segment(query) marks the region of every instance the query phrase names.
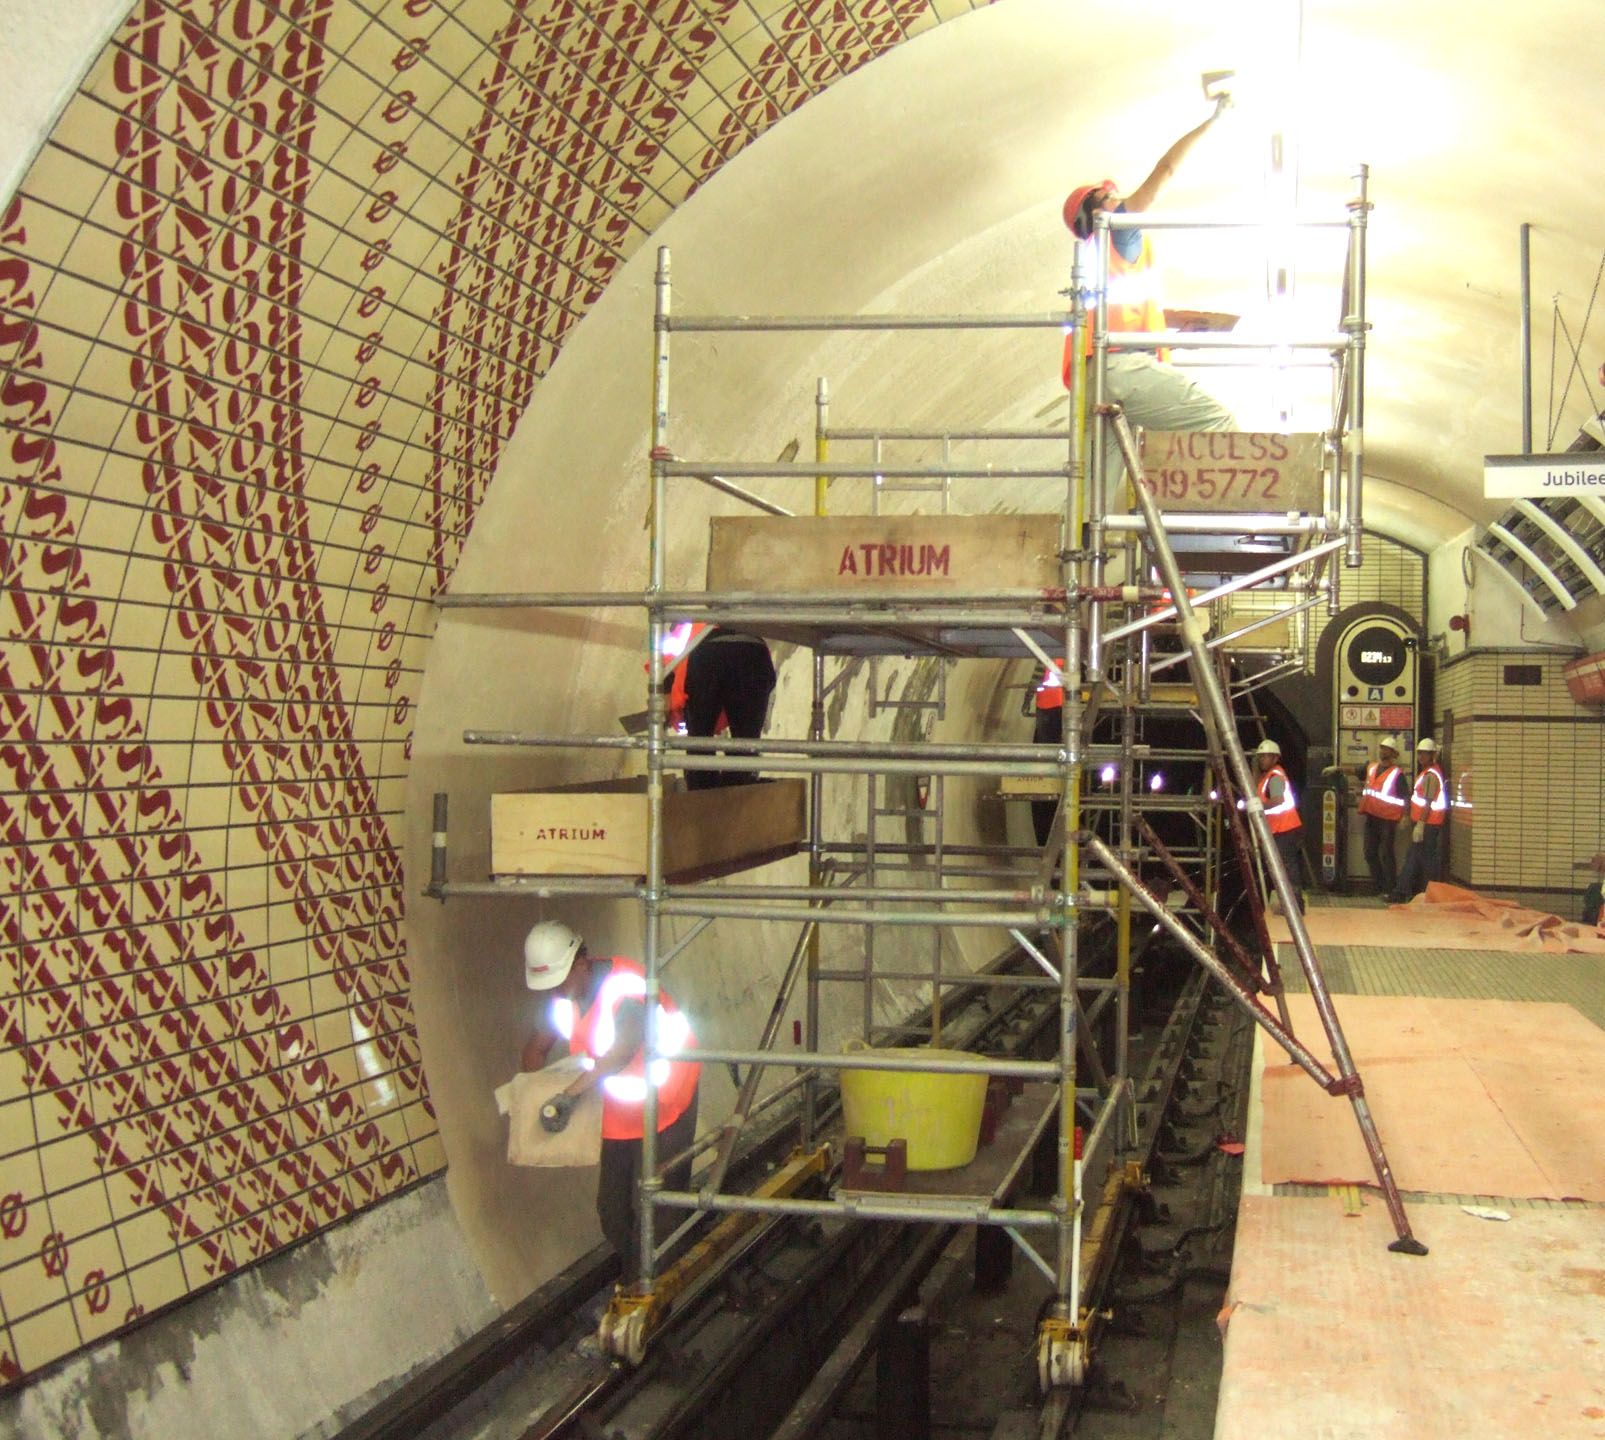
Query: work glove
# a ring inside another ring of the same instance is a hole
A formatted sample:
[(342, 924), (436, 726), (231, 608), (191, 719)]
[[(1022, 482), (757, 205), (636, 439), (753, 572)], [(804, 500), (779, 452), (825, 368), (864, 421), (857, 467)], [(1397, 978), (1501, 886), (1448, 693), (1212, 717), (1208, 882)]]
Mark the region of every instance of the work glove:
[(1424, 841), (1425, 827), (1425, 823), (1418, 821), (1413, 824), (1411, 836), (1413, 842), (1420, 843)]
[(559, 1093), (541, 1107), (539, 1117), (543, 1130), (556, 1135), (565, 1129), (577, 1102), (575, 1098), (565, 1093)]

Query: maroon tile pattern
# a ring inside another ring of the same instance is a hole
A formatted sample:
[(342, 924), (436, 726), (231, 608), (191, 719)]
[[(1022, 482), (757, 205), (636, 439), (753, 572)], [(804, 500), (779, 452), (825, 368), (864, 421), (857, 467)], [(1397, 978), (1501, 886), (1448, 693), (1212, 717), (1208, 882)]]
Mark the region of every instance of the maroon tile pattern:
[(0, 1387), (444, 1167), (413, 1026), (396, 835), (432, 596), (449, 581), (505, 443), (574, 324), (671, 209), (780, 117), (938, 17), (923, 0), (583, 4), (564, 0), (140, 0), (66, 110), (0, 223), (0, 884)]

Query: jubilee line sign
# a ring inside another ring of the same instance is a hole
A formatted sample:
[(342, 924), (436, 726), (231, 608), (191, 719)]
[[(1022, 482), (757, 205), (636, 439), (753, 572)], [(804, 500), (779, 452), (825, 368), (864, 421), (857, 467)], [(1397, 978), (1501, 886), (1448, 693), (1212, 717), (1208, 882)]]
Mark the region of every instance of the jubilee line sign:
[(1491, 455), (1485, 457), (1484, 492), (1486, 498), (1522, 498), (1594, 496), (1605, 499), (1605, 455), (1601, 451), (1559, 454)]

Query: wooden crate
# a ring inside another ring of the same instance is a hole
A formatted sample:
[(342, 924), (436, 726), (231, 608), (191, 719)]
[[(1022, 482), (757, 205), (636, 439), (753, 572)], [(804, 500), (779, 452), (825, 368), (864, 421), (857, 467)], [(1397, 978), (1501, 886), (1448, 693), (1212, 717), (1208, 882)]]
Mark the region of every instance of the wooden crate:
[(968, 592), (1004, 589), (1060, 586), (1060, 517), (1056, 515), (852, 515), (816, 517), (717, 517), (712, 520), (707, 580), (709, 590), (777, 593), (832, 590), (854, 595), (922, 588)]
[[(491, 796), (491, 869), (494, 876), (543, 875), (643, 876), (645, 872), (647, 807), (644, 777)], [(666, 793), (663, 803), (664, 874), (681, 880), (725, 873), (793, 853), (806, 837), (806, 781), (788, 778), (714, 789)]]

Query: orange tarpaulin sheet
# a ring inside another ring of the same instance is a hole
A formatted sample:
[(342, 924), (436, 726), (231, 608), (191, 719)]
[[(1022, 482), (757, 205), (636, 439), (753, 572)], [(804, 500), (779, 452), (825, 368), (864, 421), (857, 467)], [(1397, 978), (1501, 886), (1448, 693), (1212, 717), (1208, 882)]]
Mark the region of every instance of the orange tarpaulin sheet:
[[(1446, 883), (1430, 882), (1426, 893), (1407, 905), (1377, 908), (1312, 904), (1304, 919), (1313, 943), (1318, 944), (1473, 950), (1506, 950), (1522, 952), (1605, 954), (1605, 937), (1595, 928)], [(1267, 915), (1272, 941), (1286, 943), (1291, 940), (1284, 916)]]
[(1523, 907), (1515, 902), (1486, 897), (1473, 890), (1444, 882), (1430, 881), (1424, 894), (1410, 903), (1433, 908), (1433, 913), (1468, 917), (1490, 922), (1522, 939), (1534, 939), (1545, 949), (1561, 951), (1605, 951), (1605, 936), (1598, 927), (1588, 927), (1552, 914)]

